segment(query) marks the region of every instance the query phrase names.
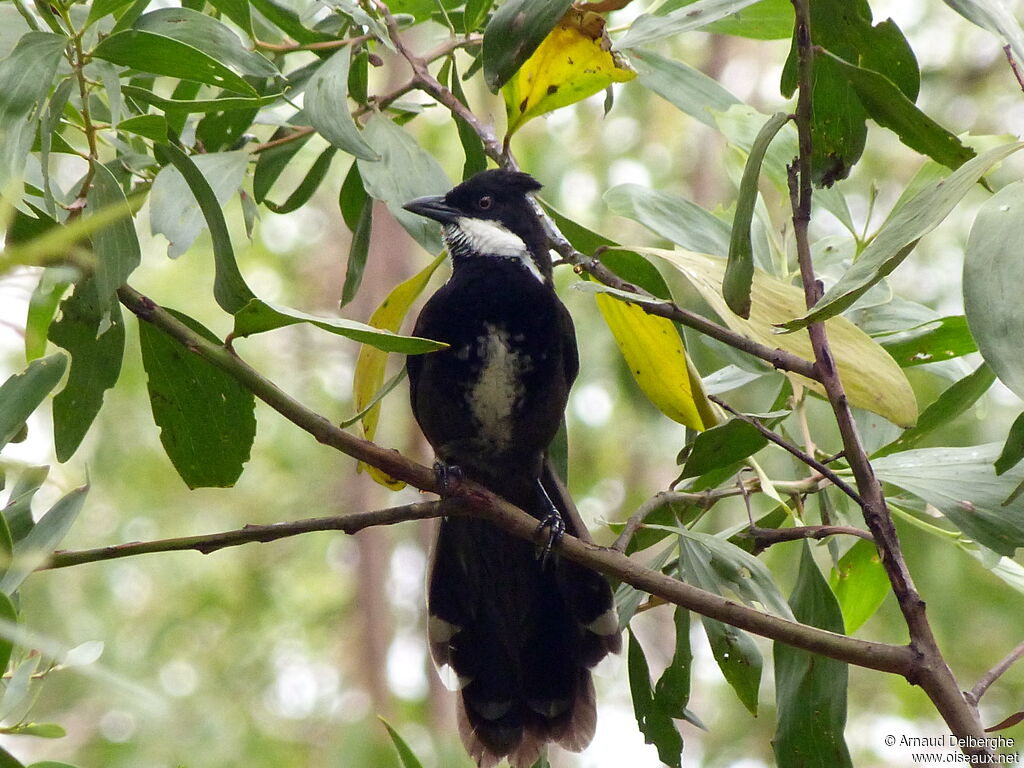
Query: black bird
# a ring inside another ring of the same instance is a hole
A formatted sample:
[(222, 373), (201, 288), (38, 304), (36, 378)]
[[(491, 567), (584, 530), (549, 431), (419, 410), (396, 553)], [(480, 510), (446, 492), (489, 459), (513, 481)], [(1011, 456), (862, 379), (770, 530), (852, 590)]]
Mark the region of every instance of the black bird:
[[(547, 450), (560, 425), (579, 361), (571, 316), (555, 294), (545, 232), (528, 196), (541, 185), (525, 173), (489, 169), (442, 195), (411, 200), (404, 208), (440, 222), (453, 265), (452, 278), (425, 303), (413, 333), (450, 344), (448, 349), (407, 358), (413, 414), (435, 452), (441, 479), (470, 478), (533, 515), (556, 538), (563, 531), (584, 536), (547, 458)], [(597, 722), (591, 667), (622, 644), (610, 584), (601, 575), (509, 535), (484, 521), (463, 517), (443, 518), (432, 558), (428, 588), (428, 632), (432, 658), (460, 691), (458, 729), (469, 754), (484, 768), (495, 765), (505, 756), (515, 768), (530, 768), (548, 741), (577, 752), (591, 742)]]

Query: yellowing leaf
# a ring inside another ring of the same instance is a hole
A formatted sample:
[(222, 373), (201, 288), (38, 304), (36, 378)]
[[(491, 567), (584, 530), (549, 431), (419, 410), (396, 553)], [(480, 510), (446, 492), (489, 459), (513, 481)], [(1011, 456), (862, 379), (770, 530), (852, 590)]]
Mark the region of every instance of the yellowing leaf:
[(529, 119), (582, 100), (606, 88), (614, 82), (623, 82), (636, 78), (636, 73), (620, 55), (611, 51), (610, 41), (606, 35), (604, 19), (596, 13), (571, 9), (547, 36), (533, 54), (502, 89), (508, 113), (508, 137)]
[(694, 429), (702, 431), (716, 424), (717, 420), (703, 390), (701, 380), (690, 363), (680, 336), (672, 322), (664, 318), (647, 314), (641, 307), (599, 292), (595, 297), (598, 307), (616, 342), (634, 378), (647, 398), (671, 419)]
[[(420, 272), (395, 287), (370, 317), (368, 325), (397, 333), (414, 300), (421, 294), (436, 269), (444, 260), (446, 254), (442, 253)], [(360, 350), (354, 371), (353, 392), (355, 411), (360, 412), (366, 408), (383, 385), (388, 353), (364, 343)], [(361, 462), (358, 466), (360, 471), (365, 469), (376, 482), (392, 490), (400, 490), (405, 484), (376, 468)], [(373, 439), (379, 422), (380, 408), (379, 403), (367, 410), (361, 421), (363, 435), (368, 441)]]
[[(760, 270), (754, 270), (750, 318), (746, 320), (732, 313), (726, 305), (721, 293), (726, 261), (722, 258), (680, 250), (674, 251), (649, 248), (634, 248), (639, 251), (660, 257), (677, 269), (686, 277), (730, 329), (769, 347), (780, 348), (809, 360), (815, 359), (807, 329), (787, 334), (777, 333), (776, 325), (806, 313), (803, 292), (798, 288)], [(914, 426), (918, 413), (916, 398), (902, 369), (886, 351), (846, 318), (836, 315), (825, 322), (831, 348), (850, 403), (878, 414), (900, 426)], [(799, 380), (818, 393), (824, 392), (820, 384), (800, 377)]]

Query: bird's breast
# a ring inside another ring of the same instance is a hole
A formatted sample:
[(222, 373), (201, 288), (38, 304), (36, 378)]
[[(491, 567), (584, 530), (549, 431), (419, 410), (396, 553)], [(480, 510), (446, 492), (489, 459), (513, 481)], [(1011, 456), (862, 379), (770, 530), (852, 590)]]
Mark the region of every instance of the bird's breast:
[(479, 428), (479, 440), (496, 453), (508, 450), (513, 438), (513, 426), (517, 412), (522, 406), (525, 392), (524, 377), (533, 368), (534, 362), (523, 346), (524, 337), (500, 325), (485, 323), (481, 335), (455, 353), (472, 362), (472, 372), (465, 394), (471, 415)]

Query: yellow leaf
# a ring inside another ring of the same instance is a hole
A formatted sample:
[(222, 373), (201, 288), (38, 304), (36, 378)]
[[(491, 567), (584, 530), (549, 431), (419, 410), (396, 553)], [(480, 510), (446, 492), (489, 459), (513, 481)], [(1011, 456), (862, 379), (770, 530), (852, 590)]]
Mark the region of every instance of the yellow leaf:
[(636, 73), (618, 53), (611, 51), (610, 41), (606, 35), (604, 19), (596, 13), (571, 9), (541, 43), (534, 53), (502, 89), (508, 113), (508, 137), (529, 119), (582, 100), (606, 88), (614, 82), (623, 82), (636, 78)]
[(598, 307), (616, 342), (634, 378), (647, 398), (668, 417), (691, 428), (702, 431), (716, 424), (717, 420), (703, 390), (701, 380), (688, 358), (680, 336), (672, 322), (664, 318), (647, 314), (639, 306), (625, 302), (606, 294), (595, 295)]
[[(444, 261), (446, 254), (442, 253), (420, 272), (395, 287), (370, 317), (368, 325), (397, 333), (414, 300), (420, 295), (439, 265)], [(360, 349), (355, 367), (353, 383), (354, 406), (357, 413), (363, 411), (383, 385), (388, 353), (364, 343)], [(392, 490), (400, 490), (405, 484), (376, 468), (360, 462), (359, 471), (365, 469), (376, 482)], [(374, 438), (380, 415), (380, 403), (367, 410), (361, 421), (363, 435), (368, 441)]]
[[(723, 258), (679, 250), (673, 251), (649, 248), (632, 249), (660, 257), (683, 274), (730, 329), (769, 347), (780, 348), (809, 360), (814, 360), (812, 346), (806, 329), (782, 335), (775, 326), (807, 313), (802, 290), (760, 270), (754, 272), (750, 318), (746, 320), (732, 313), (725, 303), (721, 291), (726, 262)], [(910, 427), (917, 421), (918, 410), (915, 395), (902, 369), (884, 349), (846, 318), (837, 315), (825, 322), (831, 348), (850, 403), (880, 415), (899, 426)], [(819, 383), (798, 377), (808, 387), (822, 395), (823, 389)]]

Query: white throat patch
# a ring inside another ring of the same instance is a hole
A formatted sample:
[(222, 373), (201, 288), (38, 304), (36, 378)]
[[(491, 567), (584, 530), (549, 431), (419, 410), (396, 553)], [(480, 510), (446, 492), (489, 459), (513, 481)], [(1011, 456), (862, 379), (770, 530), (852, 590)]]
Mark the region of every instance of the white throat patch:
[(455, 222), (444, 227), (445, 239), (450, 250), (457, 255), (467, 252), (484, 253), (519, 261), (538, 281), (543, 282), (544, 278), (523, 240), (498, 221), (466, 217), (458, 217)]

